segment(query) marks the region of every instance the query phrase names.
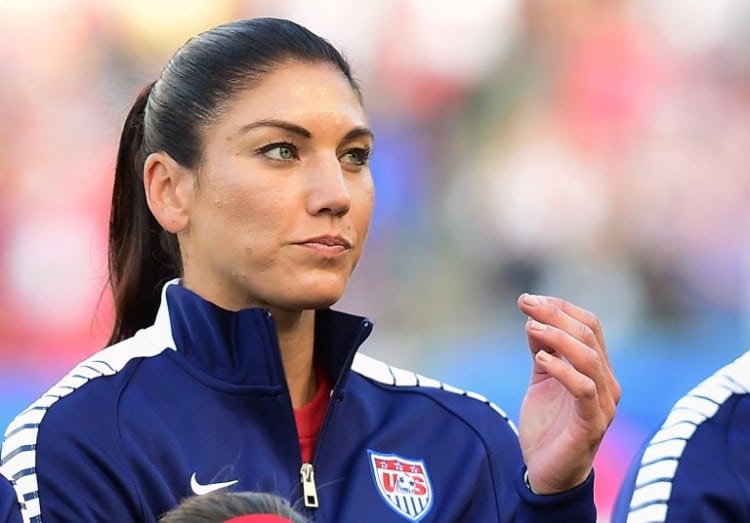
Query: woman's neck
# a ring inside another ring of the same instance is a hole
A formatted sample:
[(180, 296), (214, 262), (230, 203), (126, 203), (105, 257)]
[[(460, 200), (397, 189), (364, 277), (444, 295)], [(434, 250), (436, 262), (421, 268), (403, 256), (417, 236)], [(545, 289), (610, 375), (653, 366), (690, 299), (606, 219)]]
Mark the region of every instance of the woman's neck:
[(292, 313), (276, 311), (272, 311), (276, 325), (281, 357), (293, 407), (298, 408), (308, 403), (314, 396), (318, 386), (318, 382), (313, 363), (314, 341), (314, 327), (315, 311), (307, 310), (300, 313)]

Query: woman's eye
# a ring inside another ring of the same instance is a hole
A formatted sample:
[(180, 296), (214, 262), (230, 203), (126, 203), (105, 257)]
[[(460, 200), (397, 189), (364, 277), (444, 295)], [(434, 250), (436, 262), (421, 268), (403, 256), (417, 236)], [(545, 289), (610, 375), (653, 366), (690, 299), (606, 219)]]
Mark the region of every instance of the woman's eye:
[(270, 144), (259, 149), (259, 153), (260, 153), (270, 159), (280, 161), (287, 161), (297, 159), (297, 152), (295, 147), (290, 144)]
[(362, 148), (356, 148), (347, 151), (342, 155), (342, 159), (346, 162), (352, 165), (359, 166), (363, 166), (367, 164), (370, 156), (370, 149)]

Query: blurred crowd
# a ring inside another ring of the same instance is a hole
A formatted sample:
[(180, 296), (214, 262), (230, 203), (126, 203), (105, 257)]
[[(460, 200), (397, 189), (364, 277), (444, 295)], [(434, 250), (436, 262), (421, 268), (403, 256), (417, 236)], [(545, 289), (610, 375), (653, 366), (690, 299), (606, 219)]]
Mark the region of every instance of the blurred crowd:
[(699, 325), (740, 333), (748, 305), (748, 179), (750, 157), (750, 5), (740, 0), (536, 0), (451, 2), (410, 0), (368, 2), (279, 0), (163, 0), (3, 0), (0, 4), (0, 353), (3, 362), (37, 358), (73, 362), (103, 345), (108, 333), (112, 304), (106, 288), (106, 239), (114, 154), (123, 117), (139, 88), (157, 75), (169, 55), (190, 35), (227, 19), (254, 16), (292, 17), (330, 39), (348, 55), (361, 82), (376, 138), (373, 167), (377, 191), (376, 215), (366, 253), (341, 307), (371, 316), (379, 325), (374, 347), (407, 360), (424, 360), (432, 351), (451, 350), (469, 335), (480, 338), (520, 328), (522, 320), (514, 309), (516, 294), (528, 290), (565, 296), (600, 314), (616, 351), (638, 352), (632, 333), (689, 331)]

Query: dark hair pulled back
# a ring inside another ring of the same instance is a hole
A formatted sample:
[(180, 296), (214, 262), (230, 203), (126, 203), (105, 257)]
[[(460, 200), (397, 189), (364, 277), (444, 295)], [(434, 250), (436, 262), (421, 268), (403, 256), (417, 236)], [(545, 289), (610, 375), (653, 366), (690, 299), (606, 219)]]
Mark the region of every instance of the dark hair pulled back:
[(159, 519), (159, 523), (220, 523), (233, 518), (245, 515), (258, 514), (277, 515), (288, 519), (293, 523), (309, 523), (308, 519), (294, 509), (283, 499), (275, 494), (248, 491), (246, 492), (217, 492), (199, 496), (193, 496), (186, 498), (176, 507), (165, 514)]
[(165, 281), (182, 275), (182, 264), (177, 237), (160, 226), (148, 208), (143, 185), (143, 169), (145, 160), (152, 152), (163, 151), (184, 167), (196, 169), (202, 159), (203, 131), (222, 116), (232, 99), (242, 91), (258, 85), (266, 75), (285, 63), (292, 61), (330, 64), (342, 73), (359, 96), (360, 91), (346, 60), (329, 42), (294, 22), (275, 18), (258, 18), (231, 22), (215, 27), (188, 40), (174, 55), (163, 70), (158, 80), (145, 87), (139, 94), (124, 123), (117, 158), (109, 230), (109, 281), (114, 296), (115, 318), (109, 344), (131, 337), (136, 331), (153, 323), (160, 300), (160, 290)]

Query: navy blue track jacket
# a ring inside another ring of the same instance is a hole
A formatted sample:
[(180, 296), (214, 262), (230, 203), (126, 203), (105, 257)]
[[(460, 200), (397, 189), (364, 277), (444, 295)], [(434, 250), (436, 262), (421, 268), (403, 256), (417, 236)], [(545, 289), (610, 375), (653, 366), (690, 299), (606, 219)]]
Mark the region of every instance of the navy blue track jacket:
[(316, 358), (335, 384), (311, 464), (302, 464), (295, 422), (271, 314), (262, 308), (231, 312), (219, 308), (173, 282), (166, 286), (154, 325), (82, 362), (8, 426), (2, 450), (3, 468), (23, 501), (24, 522), (97, 521), (152, 522), (187, 496), (216, 490), (272, 492), (281, 495), (316, 522), (366, 523), (371, 522), (594, 522), (593, 475), (580, 487), (558, 495), (536, 496), (523, 483), (523, 464), (515, 429), (505, 416), (485, 399), (355, 353), (373, 328), (367, 319), (329, 310), (316, 312), (315, 352)]
[(618, 495), (612, 523), (727, 523), (750, 522), (750, 351), (706, 379), (677, 402), (658, 431), (651, 437), (634, 461)]
[(17, 500), (16, 493), (9, 479), (6, 478), (0, 469), (0, 521), (4, 521), (10, 523), (19, 523), (22, 521), (19, 504)]

